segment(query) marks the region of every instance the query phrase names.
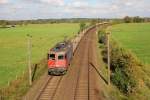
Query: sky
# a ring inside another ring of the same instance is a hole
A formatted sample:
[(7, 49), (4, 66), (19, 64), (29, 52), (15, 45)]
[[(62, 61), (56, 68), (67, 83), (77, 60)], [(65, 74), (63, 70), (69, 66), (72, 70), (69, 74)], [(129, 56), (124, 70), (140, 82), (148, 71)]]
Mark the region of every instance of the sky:
[(4, 19), (11, 20), (20, 20), (35, 19), (39, 19), (58, 18), (122, 18), (125, 16), (135, 16), (150, 17), (150, 0), (0, 0), (0, 20)]

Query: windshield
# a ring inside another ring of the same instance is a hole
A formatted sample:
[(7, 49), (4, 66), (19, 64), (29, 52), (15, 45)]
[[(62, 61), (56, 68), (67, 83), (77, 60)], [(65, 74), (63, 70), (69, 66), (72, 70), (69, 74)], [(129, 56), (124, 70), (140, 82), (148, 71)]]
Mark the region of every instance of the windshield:
[(59, 55), (58, 58), (58, 60), (63, 60), (64, 59), (64, 55)]
[(49, 59), (55, 60), (55, 54), (50, 54)]

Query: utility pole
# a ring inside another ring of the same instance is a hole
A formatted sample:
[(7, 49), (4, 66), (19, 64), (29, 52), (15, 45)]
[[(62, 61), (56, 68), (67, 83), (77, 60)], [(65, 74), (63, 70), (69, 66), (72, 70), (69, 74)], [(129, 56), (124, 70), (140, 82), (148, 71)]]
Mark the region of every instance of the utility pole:
[(110, 85), (110, 32), (108, 32), (107, 35), (107, 54), (108, 62), (107, 60), (108, 64), (108, 85)]
[(32, 45), (31, 44), (31, 40), (32, 36), (28, 34), (27, 33), (28, 41), (28, 64), (29, 78), (29, 84), (31, 87), (32, 83), (32, 75), (31, 62), (31, 49)]
[(98, 35), (98, 24), (96, 24), (96, 35)]

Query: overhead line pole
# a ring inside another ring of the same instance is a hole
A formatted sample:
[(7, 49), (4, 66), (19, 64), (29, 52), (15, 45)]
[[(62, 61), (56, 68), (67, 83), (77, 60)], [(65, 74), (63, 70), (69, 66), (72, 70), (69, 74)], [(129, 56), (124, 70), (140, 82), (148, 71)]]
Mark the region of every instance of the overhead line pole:
[(28, 34), (27, 33), (28, 41), (28, 64), (29, 78), (29, 84), (31, 87), (32, 83), (32, 75), (31, 62), (31, 49), (32, 45), (31, 44), (31, 40), (32, 36)]
[(108, 64), (108, 85), (110, 85), (110, 32), (108, 32), (107, 35), (107, 52)]

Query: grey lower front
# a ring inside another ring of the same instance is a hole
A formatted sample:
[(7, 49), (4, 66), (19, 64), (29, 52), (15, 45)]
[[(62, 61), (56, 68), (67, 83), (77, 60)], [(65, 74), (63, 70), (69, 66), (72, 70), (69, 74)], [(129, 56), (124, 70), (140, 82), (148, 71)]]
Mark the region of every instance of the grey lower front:
[(48, 74), (51, 75), (64, 75), (66, 73), (67, 69), (65, 68), (49, 68), (48, 70)]

